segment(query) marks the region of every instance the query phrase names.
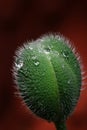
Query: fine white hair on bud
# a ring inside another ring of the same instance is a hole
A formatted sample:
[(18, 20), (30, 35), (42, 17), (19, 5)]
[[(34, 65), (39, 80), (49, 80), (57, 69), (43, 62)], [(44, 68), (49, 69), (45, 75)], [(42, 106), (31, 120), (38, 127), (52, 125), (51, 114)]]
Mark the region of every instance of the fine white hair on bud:
[(83, 68), (81, 64), (82, 63), (81, 59), (74, 46), (68, 39), (63, 36), (59, 34), (47, 34), (34, 41), (33, 40), (26, 43), (16, 51), (13, 69), (13, 74), (15, 78), (17, 86), (19, 86), (20, 95), (21, 95), (23, 99), (23, 103), (26, 103), (27, 107), (35, 114), (40, 117), (47, 120), (47, 121), (51, 121), (55, 123), (57, 129), (60, 130), (66, 130), (65, 122), (69, 115), (73, 112), (76, 105), (78, 101), (82, 84), (82, 81), (86, 79), (87, 77), (87, 76), (81, 77), (84, 75)]

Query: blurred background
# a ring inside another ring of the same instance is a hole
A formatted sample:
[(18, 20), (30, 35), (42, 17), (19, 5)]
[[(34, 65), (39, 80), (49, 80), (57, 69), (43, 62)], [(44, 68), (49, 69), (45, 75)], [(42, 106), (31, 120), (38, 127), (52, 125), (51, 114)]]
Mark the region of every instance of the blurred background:
[[(16, 93), (16, 87), (13, 82), (12, 73), (13, 58), (15, 50), (25, 42), (28, 40), (36, 39), (42, 35), (49, 32), (59, 32), (70, 39), (74, 44), (82, 59), (84, 67), (84, 71), (87, 71), (87, 4), (86, 0), (0, 0), (0, 130), (56, 130), (54, 125), (53, 123), (49, 123), (42, 119), (38, 118), (29, 111), (28, 111), (26, 106), (21, 103), (22, 99), (21, 98), (17, 98), (14, 94), (15, 91)], [(80, 99), (74, 112), (69, 118), (66, 123), (67, 123), (67, 129), (70, 130), (87, 130), (87, 85), (85, 85), (81, 86), (86, 88), (81, 91)], [(87, 83), (87, 79), (84, 79), (84, 82)], [(83, 75), (87, 75), (87, 73)]]

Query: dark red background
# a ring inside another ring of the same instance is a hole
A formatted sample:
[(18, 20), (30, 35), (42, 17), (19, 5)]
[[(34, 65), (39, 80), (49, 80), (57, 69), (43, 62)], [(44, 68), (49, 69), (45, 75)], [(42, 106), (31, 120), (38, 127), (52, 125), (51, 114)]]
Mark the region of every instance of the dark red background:
[[(50, 32), (59, 32), (70, 39), (73, 42), (82, 58), (84, 67), (84, 70), (87, 70), (87, 5), (86, 0), (0, 0), (0, 130), (55, 130), (55, 126), (51, 123), (47, 123), (47, 122), (36, 117), (29, 112), (27, 111), (26, 106), (22, 106), (21, 101), (21, 100), (14, 96), (14, 91), (16, 91), (14, 86), (12, 77), (11, 72), (13, 60), (14, 51), (15, 51), (17, 47), (21, 45), (28, 40), (35, 39), (42, 35), (42, 34)], [(80, 100), (79, 101), (75, 111), (72, 116), (68, 119), (67, 124), (67, 126), (68, 130), (87, 130), (87, 87), (85, 90), (81, 92)]]

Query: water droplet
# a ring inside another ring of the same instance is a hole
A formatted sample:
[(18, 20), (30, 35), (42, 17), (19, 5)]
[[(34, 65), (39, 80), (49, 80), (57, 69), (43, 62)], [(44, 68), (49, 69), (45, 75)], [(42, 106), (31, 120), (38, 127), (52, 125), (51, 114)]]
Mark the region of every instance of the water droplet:
[(68, 80), (68, 84), (72, 83), (71, 82), (71, 80)]
[(59, 53), (56, 54), (59, 56)]
[(55, 51), (54, 50), (54, 54), (58, 56), (59, 56), (59, 52)]
[(35, 65), (38, 66), (40, 64), (39, 61), (34, 62)]
[(34, 87), (34, 90), (37, 90), (37, 87)]
[(78, 64), (74, 63), (74, 67), (77, 67), (77, 65)]
[(44, 51), (46, 54), (49, 54), (51, 50), (51, 46), (50, 48), (49, 46), (45, 48)]
[(44, 74), (46, 73), (42, 73), (42, 76), (46, 75)]
[(63, 56), (66, 57), (66, 55), (63, 51)]
[(49, 51), (45, 50), (44, 49), (45, 54), (49, 54)]
[(61, 40), (61, 37), (60, 36), (56, 36), (59, 41)]
[(33, 48), (29, 46), (29, 49), (32, 50), (33, 50)]
[(66, 65), (62, 65), (63, 70), (65, 66)]
[(41, 39), (39, 40), (42, 42), (45, 40)]
[(68, 52), (65, 50), (63, 50), (62, 52), (61, 50), (63, 57), (68, 58), (69, 56)]
[(39, 49), (39, 53), (42, 53), (42, 51), (43, 50)]
[(18, 71), (23, 65), (23, 61), (21, 61), (17, 64), (16, 62), (15, 65)]
[(36, 60), (37, 57), (36, 56), (32, 56), (32, 60)]
[(46, 53), (44, 54), (49, 54), (50, 53), (50, 49), (49, 48), (45, 48), (44, 52)]

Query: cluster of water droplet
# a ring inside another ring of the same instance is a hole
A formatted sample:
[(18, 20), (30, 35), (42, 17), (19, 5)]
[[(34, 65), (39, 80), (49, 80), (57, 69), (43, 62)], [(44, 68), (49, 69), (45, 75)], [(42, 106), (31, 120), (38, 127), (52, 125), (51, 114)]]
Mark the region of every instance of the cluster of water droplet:
[(23, 61), (21, 60), (19, 60), (18, 63), (16, 61), (15, 65), (18, 72), (19, 68), (20, 70), (23, 65)]
[(35, 66), (38, 66), (40, 64), (37, 58), (37, 56), (32, 56), (32, 58), (31, 58), (33, 61)]

